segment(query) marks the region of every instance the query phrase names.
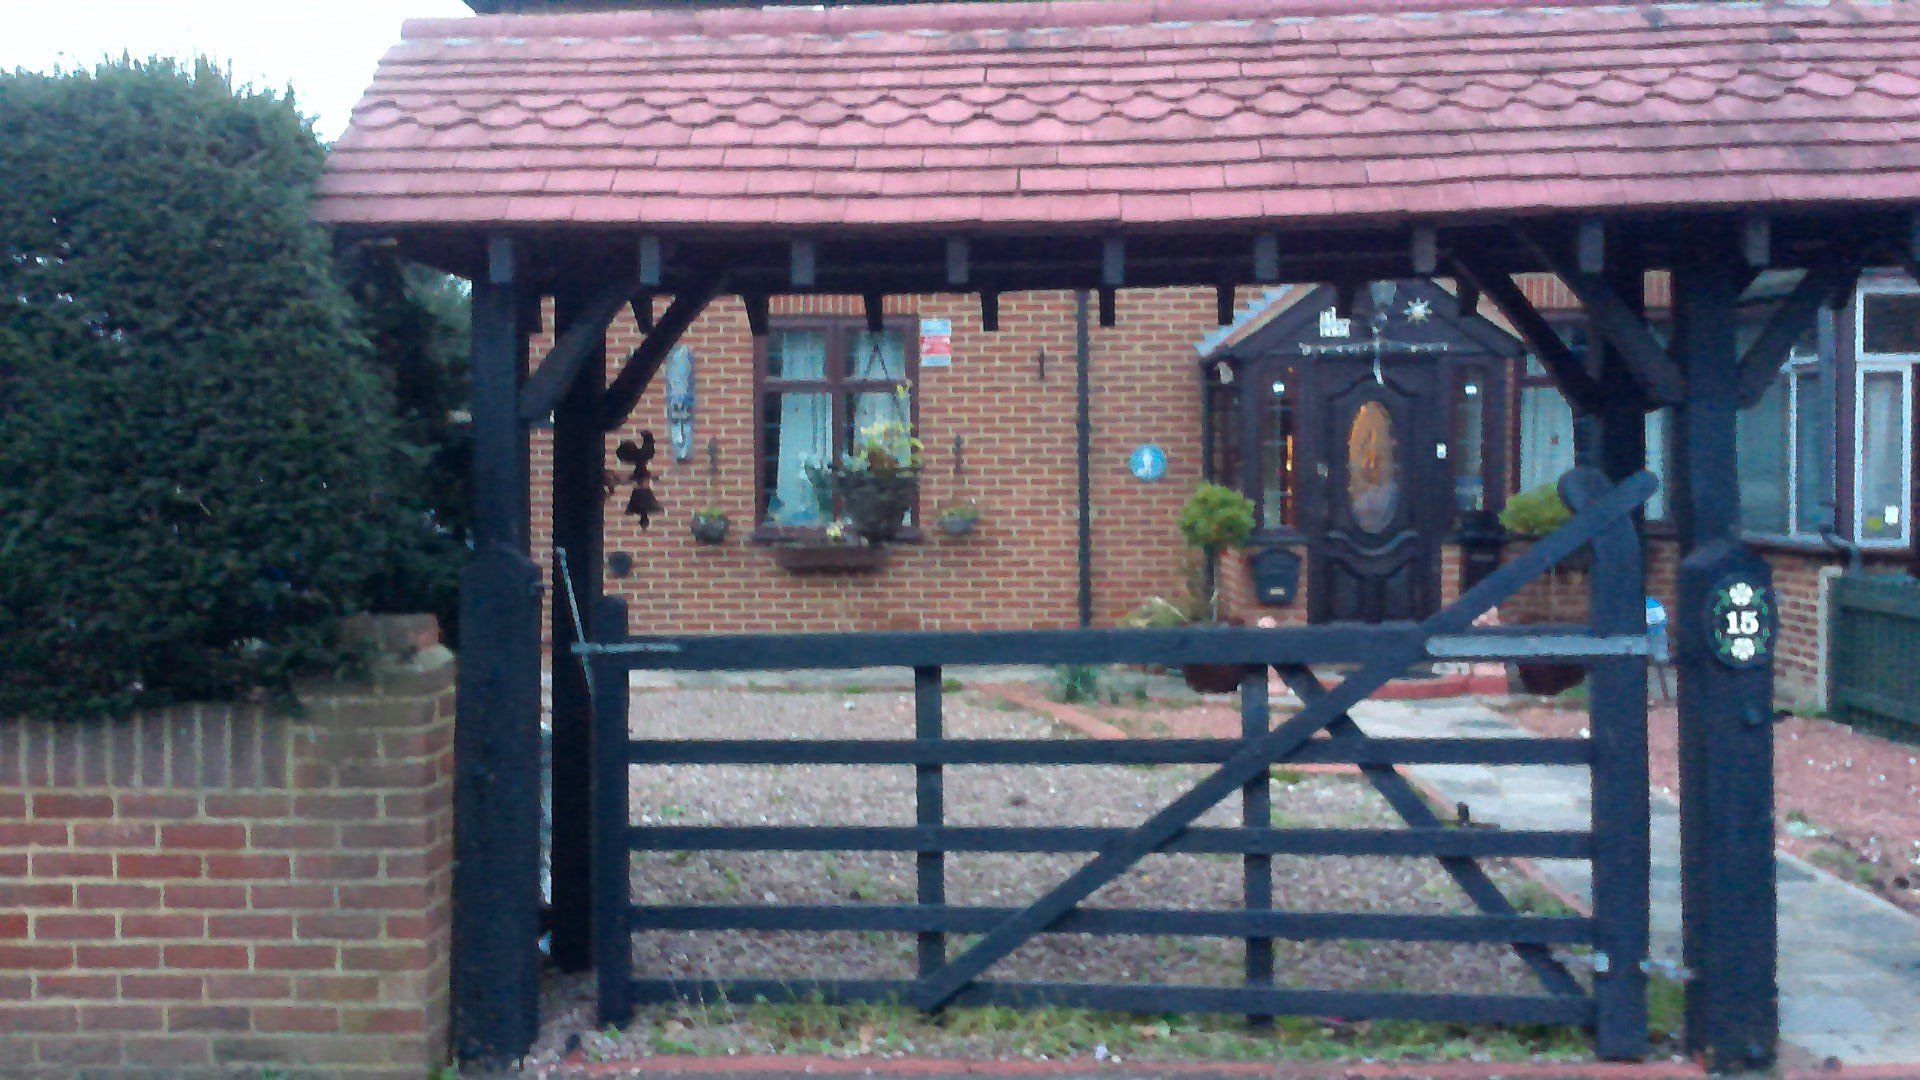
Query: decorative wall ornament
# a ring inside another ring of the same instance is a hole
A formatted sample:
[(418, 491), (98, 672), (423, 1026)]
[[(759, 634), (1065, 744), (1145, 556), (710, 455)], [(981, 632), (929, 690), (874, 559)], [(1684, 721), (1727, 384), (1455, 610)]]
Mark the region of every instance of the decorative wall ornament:
[(650, 464), (656, 454), (656, 442), (654, 434), (650, 430), (641, 432), (641, 441), (637, 444), (632, 440), (623, 440), (616, 449), (615, 457), (632, 470), (627, 482), (634, 486), (624, 512), (636, 518), (643, 529), (649, 527), (653, 516), (659, 514), (664, 507), (651, 490)]
[(666, 418), (674, 461), (687, 461), (692, 457), (697, 399), (694, 354), (689, 347), (683, 345), (672, 348), (665, 364), (666, 387)]

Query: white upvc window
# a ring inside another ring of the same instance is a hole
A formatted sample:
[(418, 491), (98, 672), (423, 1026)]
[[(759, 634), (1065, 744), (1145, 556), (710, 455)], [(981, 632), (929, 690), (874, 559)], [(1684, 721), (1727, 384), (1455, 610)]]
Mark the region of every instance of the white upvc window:
[(1762, 399), (1738, 415), (1737, 428), (1742, 527), (1749, 533), (1764, 537), (1817, 541), (1831, 514), (1831, 489), (1823, 497), (1822, 484), (1829, 476), (1822, 463), (1825, 445), (1822, 430), (1823, 397), (1819, 391), (1817, 356), (1809, 344), (1797, 345)]
[(1911, 495), (1913, 480), (1913, 367), (1920, 358), (1920, 289), (1909, 283), (1887, 281), (1862, 286), (1856, 305), (1853, 449), (1853, 526), (1855, 539), (1864, 546), (1901, 547), (1911, 543)]

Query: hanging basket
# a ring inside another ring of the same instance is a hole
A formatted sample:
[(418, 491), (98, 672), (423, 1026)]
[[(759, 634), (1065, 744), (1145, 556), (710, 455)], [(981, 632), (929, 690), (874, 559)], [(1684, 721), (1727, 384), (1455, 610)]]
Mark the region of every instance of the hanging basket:
[(918, 476), (916, 471), (902, 470), (889, 475), (858, 472), (837, 472), (833, 479), (835, 493), (839, 497), (843, 511), (855, 532), (871, 544), (879, 544), (895, 540), (907, 514), (911, 512), (918, 492)]

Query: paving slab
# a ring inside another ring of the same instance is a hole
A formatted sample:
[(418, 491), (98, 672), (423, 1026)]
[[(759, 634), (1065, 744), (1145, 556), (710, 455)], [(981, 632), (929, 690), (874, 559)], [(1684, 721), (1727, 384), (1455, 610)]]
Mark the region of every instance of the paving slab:
[[(1777, 863), (1782, 1041), (1818, 1061), (1836, 1059), (1849, 1065), (1912, 1066), (1912, 1075), (1920, 1079), (1920, 920), (1868, 891), (1849, 885), (1782, 852)], [(1561, 766), (1450, 766), (1414, 766), (1407, 771), (1449, 803), (1465, 803), (1473, 820), (1512, 828), (1587, 829), (1592, 812), (1587, 769)], [(1477, 702), (1366, 702), (1352, 713), (1367, 734), (1379, 737), (1456, 737), (1525, 736), (1530, 733)], [(1651, 947), (1655, 959), (1678, 965), (1681, 953), (1680, 916), (1679, 812), (1674, 801), (1657, 793), (1652, 796)], [(1538, 860), (1532, 865), (1546, 885), (1586, 906), (1591, 901), (1591, 867), (1586, 861)]]

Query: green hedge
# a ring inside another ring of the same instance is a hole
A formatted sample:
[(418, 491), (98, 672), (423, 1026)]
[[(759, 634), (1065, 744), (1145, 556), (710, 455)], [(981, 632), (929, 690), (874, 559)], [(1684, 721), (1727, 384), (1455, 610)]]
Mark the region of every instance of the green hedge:
[(321, 148), (288, 99), (236, 89), (216, 70), (155, 61), (56, 76), (0, 75), (0, 558), (0, 715), (94, 715), (264, 691), (282, 695), (295, 678), (352, 663), (333, 635), (339, 615), (411, 604), (415, 582), (444, 571), (450, 543), (420, 502), (417, 470), (402, 456), (387, 379), (372, 362), (358, 312), (335, 276), (326, 235), (308, 220), (307, 199), (322, 162)]

